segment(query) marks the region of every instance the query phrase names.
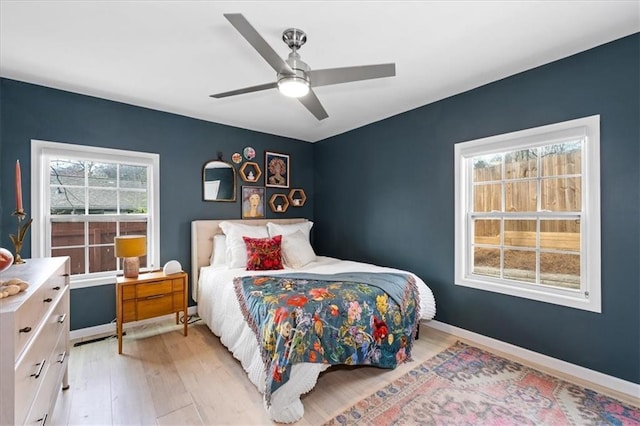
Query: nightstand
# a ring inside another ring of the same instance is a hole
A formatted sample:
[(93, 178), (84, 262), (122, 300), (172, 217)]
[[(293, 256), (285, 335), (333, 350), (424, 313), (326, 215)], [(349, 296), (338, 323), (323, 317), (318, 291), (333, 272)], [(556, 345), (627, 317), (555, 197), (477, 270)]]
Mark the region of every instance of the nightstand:
[(122, 327), (124, 323), (175, 313), (176, 317), (176, 324), (179, 324), (179, 311), (184, 313), (183, 335), (188, 336), (187, 324), (188, 275), (184, 272), (169, 275), (165, 275), (163, 271), (142, 273), (136, 278), (117, 277), (116, 286), (116, 316), (118, 344), (118, 353), (122, 355)]

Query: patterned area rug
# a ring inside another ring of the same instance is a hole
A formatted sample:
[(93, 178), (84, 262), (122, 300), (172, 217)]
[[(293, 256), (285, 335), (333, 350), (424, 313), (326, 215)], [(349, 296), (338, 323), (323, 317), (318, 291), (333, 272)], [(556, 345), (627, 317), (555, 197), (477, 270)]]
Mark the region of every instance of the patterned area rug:
[(632, 406), (471, 346), (460, 342), (425, 362), (389, 385), (366, 398), (328, 422), (327, 425), (553, 425), (640, 425), (640, 408)]

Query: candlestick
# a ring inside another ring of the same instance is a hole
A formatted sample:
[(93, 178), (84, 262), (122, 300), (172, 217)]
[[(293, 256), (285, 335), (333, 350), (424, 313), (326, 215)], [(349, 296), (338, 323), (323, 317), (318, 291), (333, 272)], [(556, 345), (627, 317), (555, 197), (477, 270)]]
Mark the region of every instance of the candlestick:
[(15, 176), (15, 182), (16, 204), (16, 212), (23, 212), (22, 194), (21, 183), (21, 171), (20, 164), (19, 160), (16, 161)]
[(24, 223), (21, 227), (20, 222), (26, 218), (26, 213), (22, 210), (17, 210), (11, 214), (16, 216), (17, 224), (17, 235), (11, 234), (9, 235), (14, 245), (15, 249), (15, 253), (14, 257), (13, 264), (22, 264), (26, 261), (22, 259), (20, 254), (23, 244), (25, 235), (29, 228), (34, 218), (29, 219), (26, 223)]

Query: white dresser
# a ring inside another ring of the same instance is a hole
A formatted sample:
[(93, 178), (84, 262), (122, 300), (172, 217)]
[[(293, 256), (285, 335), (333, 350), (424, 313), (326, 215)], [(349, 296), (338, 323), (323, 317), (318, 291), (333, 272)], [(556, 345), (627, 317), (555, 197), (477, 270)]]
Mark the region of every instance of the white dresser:
[(69, 344), (69, 257), (56, 257), (52, 258), (27, 259), (25, 264), (12, 266), (0, 274), (0, 280), (5, 281), (12, 278), (19, 278), (29, 283), (29, 287), (26, 291), (7, 298), (0, 299), (0, 425), (44, 425), (51, 416), (60, 387), (69, 388), (67, 375)]

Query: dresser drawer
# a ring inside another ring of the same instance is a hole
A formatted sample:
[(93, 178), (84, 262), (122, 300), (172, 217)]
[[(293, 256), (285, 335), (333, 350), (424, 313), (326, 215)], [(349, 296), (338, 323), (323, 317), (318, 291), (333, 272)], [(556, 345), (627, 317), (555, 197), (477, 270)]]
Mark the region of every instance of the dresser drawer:
[(137, 302), (137, 320), (140, 320), (173, 313), (173, 297), (172, 293), (166, 294), (146, 299), (139, 299)]
[(172, 292), (172, 284), (171, 280), (165, 280), (152, 283), (144, 283), (136, 285), (136, 296), (138, 299), (159, 295), (170, 293)]
[(54, 400), (53, 396), (57, 395), (58, 387), (61, 383), (63, 373), (68, 363), (66, 349), (67, 351), (67, 334), (61, 333), (57, 343), (47, 359), (48, 367), (47, 367), (35, 400), (31, 408), (24, 421), (24, 425), (38, 425), (46, 423), (46, 419), (51, 417), (53, 407), (52, 403)]

